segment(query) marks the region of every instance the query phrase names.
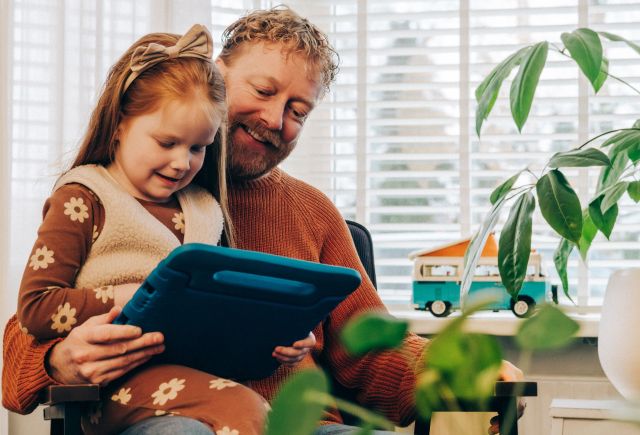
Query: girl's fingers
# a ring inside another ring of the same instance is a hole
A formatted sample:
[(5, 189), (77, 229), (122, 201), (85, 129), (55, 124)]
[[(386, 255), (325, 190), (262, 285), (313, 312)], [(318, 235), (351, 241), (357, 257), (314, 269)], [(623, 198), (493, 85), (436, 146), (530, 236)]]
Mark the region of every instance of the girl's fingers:
[(298, 348), (312, 348), (314, 347), (316, 343), (316, 339), (313, 333), (311, 331), (308, 336), (305, 339), (297, 341), (293, 344), (293, 347)]

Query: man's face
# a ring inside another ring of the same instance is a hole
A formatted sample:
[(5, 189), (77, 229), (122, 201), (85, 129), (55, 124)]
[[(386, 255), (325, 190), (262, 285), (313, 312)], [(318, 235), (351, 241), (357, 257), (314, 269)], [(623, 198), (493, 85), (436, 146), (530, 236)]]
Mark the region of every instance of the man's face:
[(284, 54), (280, 44), (245, 43), (238, 48), (231, 61), (226, 65), (220, 58), (216, 62), (224, 77), (226, 86), (229, 123), (229, 173), (233, 179), (255, 179), (269, 172), (288, 156), (295, 146), (305, 121), (319, 97), (321, 90), (319, 74), (305, 62), (304, 57), (296, 54)]

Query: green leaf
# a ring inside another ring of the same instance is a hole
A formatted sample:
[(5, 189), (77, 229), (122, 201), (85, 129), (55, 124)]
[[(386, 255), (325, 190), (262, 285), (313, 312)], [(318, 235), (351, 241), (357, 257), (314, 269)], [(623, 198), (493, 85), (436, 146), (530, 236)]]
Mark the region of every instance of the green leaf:
[(457, 330), (456, 332), (437, 336), (432, 342), (426, 355), (426, 369), (436, 371), (441, 379), (451, 391), (455, 397), (467, 400), (480, 400), (488, 398), (492, 393), (495, 382), (498, 378), (502, 359), (500, 347), (495, 337), (481, 334), (467, 334)]
[(341, 339), (348, 352), (354, 355), (361, 355), (370, 351), (388, 349), (398, 347), (402, 342), (408, 330), (408, 323), (391, 316), (378, 313), (364, 313), (351, 320), (343, 329), (341, 333)]
[(610, 157), (612, 163), (610, 167), (603, 167), (600, 173), (596, 191), (597, 195), (601, 193), (617, 182), (624, 172), (629, 159), (626, 153), (620, 153)]
[(516, 336), (516, 341), (522, 349), (533, 350), (548, 350), (561, 348), (570, 343), (573, 337), (580, 327), (577, 322), (570, 318), (559, 309), (554, 306), (546, 304), (541, 307), (537, 314), (524, 321), (521, 325)]
[(603, 56), (599, 74), (598, 77), (593, 84), (594, 89), (596, 93), (599, 91), (609, 76), (608, 72), (609, 68), (609, 60)]
[(588, 209), (590, 217), (593, 223), (605, 236), (608, 240), (610, 236), (618, 215), (618, 206), (615, 204), (609, 208), (607, 212), (603, 214), (601, 210), (601, 204), (604, 195), (601, 195), (590, 202)]
[(423, 417), (429, 418), (434, 410), (442, 410), (442, 396), (439, 392), (439, 385), (441, 382), (440, 373), (434, 370), (428, 370), (418, 375), (415, 397), (416, 397), (416, 409), (419, 415)]
[(535, 199), (531, 191), (520, 196), (512, 208), (501, 233), (499, 241), (498, 260), (498, 265), (502, 282), (509, 293), (514, 299), (518, 294), (522, 286), (526, 273), (531, 250), (532, 218), (532, 214), (535, 208)]
[(478, 103), (476, 110), (476, 134), (480, 136), (481, 127), (483, 123), (487, 118), (493, 107), (497, 98), (503, 82), (509, 75), (515, 66), (519, 65), (523, 57), (531, 47), (524, 47), (506, 58), (492, 70), (489, 74), (480, 84), (476, 89), (475, 96)]
[(640, 54), (640, 47), (639, 45), (620, 36), (607, 32), (602, 31), (597, 33), (612, 41), (619, 42), (625, 42), (625, 43), (639, 54)]
[(620, 181), (604, 192), (604, 196), (601, 203), (600, 208), (603, 214), (605, 214), (612, 207), (617, 204), (618, 201), (627, 190), (628, 182)]
[(553, 168), (568, 167), (581, 167), (604, 166), (610, 166), (611, 163), (606, 154), (599, 150), (594, 148), (589, 148), (585, 149), (576, 149), (565, 152), (559, 152), (553, 155), (548, 164), (548, 166)]
[[(613, 145), (609, 152), (610, 156), (615, 156), (620, 153), (626, 153), (628, 156), (630, 152), (633, 155), (637, 154), (637, 150), (640, 146), (640, 130), (628, 130), (620, 133), (619, 138)], [(622, 133), (627, 133), (623, 135)]]
[(617, 133), (606, 140), (599, 147), (604, 148), (613, 145), (617, 149), (610, 156), (617, 154), (617, 153), (625, 150), (629, 146), (634, 143), (638, 142), (640, 138), (640, 130), (634, 128), (630, 129), (626, 129)]
[(506, 195), (511, 189), (519, 177), (522, 171), (520, 171), (514, 175), (500, 185), (492, 192), (490, 196), (490, 200), (491, 204), (495, 204), (498, 200)]
[(640, 201), (640, 181), (631, 181), (628, 186), (627, 191), (631, 199), (636, 203)]
[(637, 164), (640, 160), (640, 141), (633, 143), (632, 145), (627, 148), (627, 155), (631, 161), (635, 164)]
[(519, 131), (521, 131), (528, 117), (540, 76), (546, 61), (548, 50), (548, 42), (544, 41), (535, 45), (524, 55), (517, 73), (512, 83), (510, 92), (511, 112)]
[(466, 310), (467, 295), (472, 282), (477, 264), (488, 237), (497, 223), (500, 216), (500, 212), (506, 201), (506, 197), (502, 196), (497, 201), (487, 215), (480, 228), (473, 236), (465, 253), (464, 262), (464, 267), (460, 287), (460, 298), (462, 310)]
[(561, 40), (582, 71), (592, 84), (597, 93), (596, 84), (600, 74), (603, 56), (603, 51), (601, 42), (597, 33), (590, 29), (586, 28), (579, 28), (570, 33), (562, 33)]
[(555, 169), (550, 171), (539, 179), (536, 185), (538, 200), (542, 214), (545, 219), (555, 231), (563, 237), (577, 244), (582, 234), (582, 215), (580, 203), (578, 197), (560, 170)]
[(582, 234), (580, 240), (578, 244), (578, 248), (581, 256), (584, 261), (586, 261), (588, 251), (594, 238), (595, 238), (598, 229), (591, 219), (588, 208), (583, 211), (583, 221)]
[(317, 424), (323, 414), (325, 406), (324, 404), (312, 399), (313, 394), (328, 394), (328, 381), (326, 376), (321, 370), (313, 369), (300, 371), (290, 377), (280, 390), (272, 404), (272, 409), (268, 416), (266, 435), (279, 435), (291, 432), (292, 427), (296, 427), (296, 434), (305, 435), (312, 435), (317, 428)]
[[(553, 260), (558, 274), (561, 280), (563, 291), (565, 295), (573, 302), (572, 298), (570, 297), (567, 270), (568, 259), (572, 250), (575, 245), (563, 237), (559, 243), (559, 244), (554, 253)], [(553, 302), (557, 302), (557, 300)]]

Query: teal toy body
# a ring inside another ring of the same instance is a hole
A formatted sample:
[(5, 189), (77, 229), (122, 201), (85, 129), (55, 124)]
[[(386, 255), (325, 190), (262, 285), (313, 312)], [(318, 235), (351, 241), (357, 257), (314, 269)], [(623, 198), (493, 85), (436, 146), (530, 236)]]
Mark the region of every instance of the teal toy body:
[[(434, 316), (443, 317), (460, 308), (460, 287), (464, 265), (464, 253), (468, 241), (462, 241), (432, 250), (413, 253), (409, 256), (414, 262), (412, 289), (412, 300), (414, 308), (431, 312)], [(490, 246), (479, 260), (468, 295), (471, 300), (486, 294), (494, 301), (485, 309), (496, 311), (511, 310), (517, 317), (527, 317), (534, 313), (537, 306), (553, 299), (557, 288), (551, 285), (541, 271), (541, 256), (534, 251), (531, 253), (526, 277), (517, 298), (513, 299), (501, 282), (494, 250)]]

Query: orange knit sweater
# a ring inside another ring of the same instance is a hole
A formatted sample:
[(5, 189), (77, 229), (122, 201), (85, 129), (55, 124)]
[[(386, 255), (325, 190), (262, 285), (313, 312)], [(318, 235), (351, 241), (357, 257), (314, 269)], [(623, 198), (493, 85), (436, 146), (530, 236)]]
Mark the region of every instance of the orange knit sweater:
[[(339, 342), (339, 332), (348, 320), (357, 312), (386, 310), (360, 263), (344, 220), (329, 199), (316, 189), (277, 169), (263, 179), (230, 185), (229, 203), (236, 230), (238, 247), (313, 261), (349, 267), (359, 270), (364, 278), (360, 287), (333, 311), (328, 318), (313, 330), (318, 342), (312, 353), (294, 369), (281, 366), (270, 378), (250, 382), (249, 386), (271, 401), (282, 382), (296, 370), (307, 367), (320, 366), (344, 386), (357, 392), (357, 399), (361, 404), (381, 412), (397, 424), (406, 425), (415, 418), (414, 394), (417, 369), (420, 365), (420, 358), (428, 341), (412, 334), (406, 337), (402, 350), (376, 353), (357, 358), (347, 357)], [(38, 394), (41, 389), (56, 382), (46, 373), (44, 362), (48, 351), (58, 340), (37, 343), (29, 336), (20, 332), (15, 316), (8, 323), (4, 337), (4, 365), (2, 377), (3, 405), (10, 410), (21, 413), (31, 412), (38, 403)], [(327, 414), (326, 421), (341, 422), (339, 414), (334, 411)]]

